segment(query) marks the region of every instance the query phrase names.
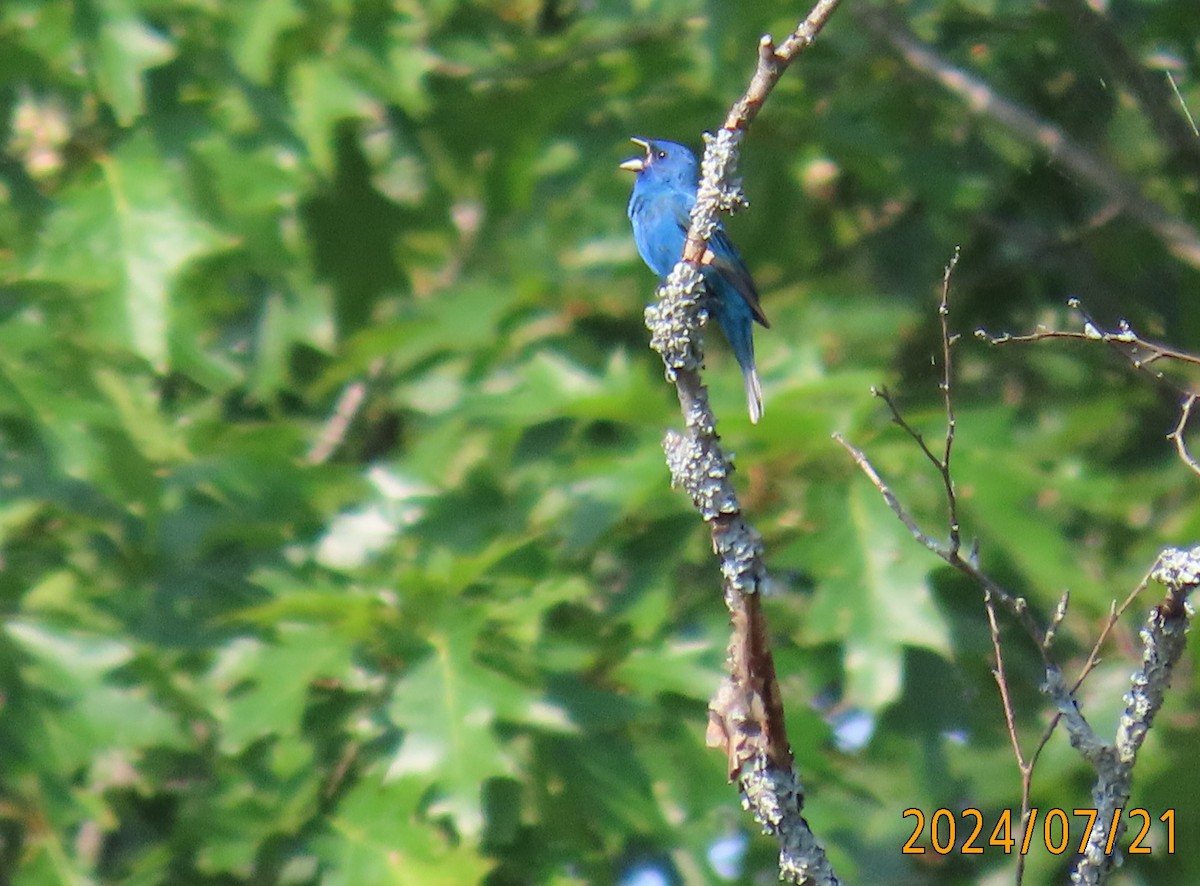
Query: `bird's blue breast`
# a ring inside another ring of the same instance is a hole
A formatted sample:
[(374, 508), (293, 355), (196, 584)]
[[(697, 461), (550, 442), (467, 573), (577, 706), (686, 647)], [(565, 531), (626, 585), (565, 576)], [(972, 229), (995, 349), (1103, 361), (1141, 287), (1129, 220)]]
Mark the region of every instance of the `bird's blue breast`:
[(636, 246), (644, 262), (661, 278), (666, 278), (682, 254), (686, 237), (686, 226), (694, 195), (672, 185), (639, 179), (635, 184), (628, 208), (628, 214), (632, 224)]

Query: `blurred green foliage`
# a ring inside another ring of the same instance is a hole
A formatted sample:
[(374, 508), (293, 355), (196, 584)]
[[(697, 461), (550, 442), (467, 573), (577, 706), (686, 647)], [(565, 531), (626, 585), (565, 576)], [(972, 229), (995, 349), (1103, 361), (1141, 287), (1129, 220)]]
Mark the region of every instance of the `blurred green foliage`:
[[(689, 884), (721, 881), (706, 855), (719, 837), (752, 829), (704, 736), (706, 702), (721, 674), (727, 625), (705, 531), (669, 484), (658, 441), (678, 417), (640, 320), (653, 283), (636, 257), (624, 214), (629, 134), (698, 142), (747, 82), (761, 33), (785, 34), (808, 9), (792, 3), (682, 0), (264, 0), (255, 4), (191, 0), (6, 0), (0, 21), (0, 882), (16, 884), (601, 884), (657, 868)], [(945, 532), (938, 478), (868, 392), (884, 382), (931, 440), (941, 434), (936, 298), (943, 265), (961, 243), (951, 322), (962, 333), (1068, 323), (1066, 297), (1186, 348), (1200, 348), (1197, 273), (1085, 182), (913, 72), (867, 34), (847, 6), (780, 85), (746, 141), (742, 169), (753, 210), (729, 223), (759, 281), (773, 329), (758, 336), (767, 418), (749, 427), (734, 363), (714, 341), (711, 388), (751, 520), (762, 530), (779, 591), (769, 602), (794, 745), (809, 794), (808, 818), (852, 883), (1004, 883), (1011, 856), (902, 856), (907, 808), (980, 806), (989, 822), (1019, 801), (1019, 786), (994, 685), (979, 594), (917, 547), (829, 436), (838, 430), (865, 447), (930, 533)], [(966, 534), (979, 537), (984, 564), (1045, 614), (1067, 588), (1073, 602), (1060, 654), (1076, 661), (1164, 543), (1192, 544), (1200, 530), (1194, 481), (1165, 444), (1176, 400), (1096, 347), (988, 348), (965, 335), (959, 344), (957, 477)], [(1151, 124), (1114, 62), (1076, 27), (1080, 3), (912, 0), (893, 9), (923, 41), (1098, 152), (1181, 219), (1199, 219), (1196, 167)], [(1200, 751), (1194, 680), (1183, 674), (1139, 762), (1133, 800), (1154, 814), (1175, 807), (1179, 847), (1197, 843), (1200, 797), (1185, 778)], [(1129, 56), (1156, 79), (1169, 69), (1194, 113), (1200, 8), (1188, 0), (1113, 0), (1105, 14)], [(1083, 695), (1098, 727), (1114, 720), (1149, 591), (1123, 625)], [(1036, 770), (1036, 805), (1088, 807), (1089, 772), (1058, 735)], [(1027, 748), (1046, 720), (1035, 657), (1014, 626), (1005, 625), (1008, 666)], [(1161, 850), (1129, 861), (1113, 883), (1200, 882), (1200, 857)], [(771, 882), (775, 847), (755, 836), (739, 881)], [(1069, 858), (1034, 852), (1026, 882), (1062, 882)], [(839, 716), (864, 714), (875, 732), (861, 750), (839, 744)]]

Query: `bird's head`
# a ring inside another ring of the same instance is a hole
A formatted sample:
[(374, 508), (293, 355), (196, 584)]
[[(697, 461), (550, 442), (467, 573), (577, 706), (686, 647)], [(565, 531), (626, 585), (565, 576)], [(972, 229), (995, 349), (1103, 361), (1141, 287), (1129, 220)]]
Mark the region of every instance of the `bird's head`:
[(681, 184), (695, 186), (698, 175), (695, 157), (686, 146), (671, 141), (636, 138), (630, 140), (644, 149), (645, 156), (632, 158), (620, 164), (619, 168), (635, 172), (643, 179), (647, 178), (665, 183), (675, 181)]

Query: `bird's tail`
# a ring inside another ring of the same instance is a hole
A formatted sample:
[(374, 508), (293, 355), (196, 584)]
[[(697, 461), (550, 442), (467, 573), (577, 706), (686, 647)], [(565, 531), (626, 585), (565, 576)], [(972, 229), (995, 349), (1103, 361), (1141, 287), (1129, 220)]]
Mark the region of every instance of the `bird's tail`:
[(763, 415), (762, 392), (758, 375), (753, 365), (743, 369), (744, 385), (747, 398), (749, 415), (752, 423), (757, 424)]

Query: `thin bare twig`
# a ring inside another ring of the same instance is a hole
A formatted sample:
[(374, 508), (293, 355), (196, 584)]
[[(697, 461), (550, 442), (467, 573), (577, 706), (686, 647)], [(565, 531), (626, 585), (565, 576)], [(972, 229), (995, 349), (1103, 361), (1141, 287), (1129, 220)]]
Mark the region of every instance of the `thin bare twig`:
[[(936, 542), (921, 529), (861, 451), (835, 435), (918, 542), (981, 584), (996, 662), (993, 672), (1001, 697), (1006, 725), (1021, 776), (1021, 812), (1020, 835), (1022, 841), (1032, 821), (1031, 786), (1033, 771), (1056, 727), (1062, 722), (1072, 745), (1096, 772), (1091, 798), (1098, 816), (1071, 874), (1071, 883), (1098, 886), (1108, 878), (1118, 857), (1111, 849), (1127, 827), (1116, 815), (1129, 799), (1136, 756), (1164, 699), (1173, 669), (1184, 651), (1192, 611), (1184, 602), (1200, 584), (1200, 545), (1188, 551), (1166, 548), (1146, 576), (1119, 606), (1114, 605), (1074, 684), (1069, 686), (1051, 655), (1052, 641), (1067, 612), (1069, 597), (1064, 593), (1047, 628), (1039, 627), (1021, 597), (997, 597), (992, 580), (978, 568), (976, 556), (964, 561), (950, 545)], [(1140, 634), (1142, 642), (1142, 668), (1131, 677), (1125, 708), (1112, 743), (1099, 739), (1076, 703), (1076, 694), (1098, 662), (1100, 650), (1120, 618), (1152, 580), (1168, 586), (1165, 600), (1152, 609)], [(1021, 748), (1004, 662), (999, 625), (995, 615), (995, 598), (1008, 605), (1039, 648), (1045, 667), (1044, 692), (1052, 701), (1057, 711), (1029, 756)], [(1084, 332), (1068, 336), (1041, 332), (1024, 338), (1071, 337), (1104, 340), (1121, 347), (1140, 346), (1153, 360), (1140, 353), (1129, 356), (1134, 365), (1160, 378), (1163, 373), (1144, 368), (1155, 360), (1191, 358), (1164, 347), (1150, 347), (1123, 323), (1118, 333), (1103, 333), (1087, 315)], [(884, 395), (894, 420), (916, 441), (927, 458), (948, 474), (949, 454), (939, 459), (904, 419), (889, 396)], [(1177, 447), (1189, 417), (1197, 395), (1190, 396), (1175, 431)], [(943, 354), (948, 364), (953, 340), (943, 318)], [(1025, 868), (1023, 857), (1017, 865), (1017, 885), (1021, 885)], [(953, 501), (953, 484), (943, 475), (949, 503)], [(941, 382), (945, 392), (951, 377), (948, 367)], [(990, 338), (995, 343), (1017, 340), (1021, 337)], [(948, 310), (945, 291), (940, 309)]]
[[(946, 420), (946, 431), (941, 455), (935, 454), (919, 431), (909, 424), (888, 392), (883, 389), (872, 389), (872, 393), (884, 400), (891, 413), (892, 421), (907, 433), (938, 472), (943, 484), (949, 527), (949, 541), (944, 543), (935, 540), (924, 532), (895, 496), (862, 451), (835, 434), (835, 438), (851, 455), (897, 516), (919, 543), (967, 576), (984, 589), (984, 602), (995, 658), (993, 674), (1001, 700), (1006, 726), (1020, 775), (1021, 799), (1018, 837), (1024, 846), (1024, 835), (1031, 824), (1032, 812), (1031, 800), (1032, 776), (1037, 758), (1049, 737), (1049, 730), (1031, 757), (1027, 758), (1021, 746), (1005, 667), (999, 625), (995, 612), (995, 601), (1000, 600), (1017, 618), (1039, 650), (1048, 671), (1056, 669), (1050, 655), (1054, 634), (1065, 615), (1068, 598), (1064, 596), (1049, 627), (1043, 628), (1036, 622), (1024, 599), (1011, 594), (980, 569), (976, 553), (964, 559), (961, 555), (961, 531), (958, 517), (957, 498), (951, 467), (956, 425), (953, 397), (953, 347), (957, 339), (949, 327), (949, 303), (950, 281), (959, 257), (958, 249), (945, 269), (939, 311), (942, 341), (942, 377), (938, 385), (943, 397)], [(1022, 853), (1017, 862), (1016, 884), (1021, 886), (1026, 862)]]
[(1072, 688), (1073, 692), (1079, 689), (1085, 679), (1100, 662), (1099, 653), (1112, 630), (1135, 600), (1148, 586), (1154, 570), (1151, 570), (1131, 592), (1119, 606), (1113, 604), (1110, 608), (1110, 612)]
[(377, 379), (383, 371), (384, 363), (383, 358), (378, 358), (371, 363), (366, 379), (359, 379), (347, 384), (339, 396), (333, 410), (307, 454), (305, 460), (310, 464), (323, 464), (341, 447), (349, 430), (365, 399), (369, 383)]
[(959, 257), (958, 249), (945, 269), (939, 311), (942, 335), (943, 371), (939, 387), (943, 395), (946, 412), (946, 432), (941, 456), (935, 453), (918, 430), (909, 424), (886, 388), (872, 388), (871, 393), (886, 402), (894, 422), (908, 434), (939, 473), (945, 493), (949, 527), (948, 542), (937, 541), (925, 532), (903, 506), (863, 452), (837, 433), (832, 436), (848, 452), (917, 542), (973, 581), (995, 600), (1000, 601), (1020, 622), (1048, 665), (1052, 664), (1049, 654), (1052, 633), (1037, 623), (1024, 598), (1011, 593), (980, 568), (974, 551), (962, 556), (956, 492), (950, 470), (956, 423), (953, 407), (952, 374), (952, 349), (957, 338), (949, 329), (949, 301), (950, 279)]
[[(1090, 651), (1088, 657), (1071, 687), (1069, 692), (1073, 696), (1080, 689), (1084, 681), (1100, 661), (1099, 653), (1113, 629), (1134, 601), (1147, 587), (1152, 573), (1148, 573), (1119, 606), (1114, 603), (1110, 607), (1109, 615)], [(1031, 776), (1043, 751), (1048, 744), (1063, 716), (1061, 712), (1056, 712), (1042, 732), (1038, 742), (1028, 760), (1028, 768)], [(1061, 621), (1061, 614), (1065, 614), (1065, 606), (1066, 594), (1056, 613), (1056, 621)], [(1023, 868), (1023, 859), (1018, 865), (1018, 886)], [(1023, 780), (1023, 798), (1026, 792)], [(1023, 799), (1023, 808), (1026, 801)]]
[(1194, 119), (1172, 75), (1167, 71), (1166, 78), (1180, 106), (1194, 137), (1200, 140), (1200, 132)]
[(939, 314), (943, 351), (943, 376), (940, 386), (943, 396), (946, 424), (944, 448), (940, 468), (948, 507), (950, 550), (957, 552), (961, 546), (960, 527), (957, 511), (957, 497), (952, 478), (951, 459), (955, 437), (956, 421), (952, 395), (951, 354), (957, 335), (952, 335), (949, 328), (949, 298), (951, 277), (960, 257), (960, 248), (956, 247), (953, 256), (944, 270), (941, 299), (939, 305)]
[(1168, 386), (1183, 398), (1179, 419), (1175, 427), (1167, 436), (1167, 440), (1173, 443), (1181, 460), (1194, 473), (1200, 476), (1200, 462), (1190, 452), (1184, 436), (1192, 411), (1200, 393), (1170, 377), (1158, 366), (1162, 364), (1179, 363), (1192, 366), (1200, 366), (1200, 356), (1179, 350), (1164, 344), (1143, 338), (1124, 320), (1119, 321), (1116, 330), (1106, 330), (1091, 317), (1078, 298), (1070, 298), (1067, 305), (1079, 313), (1083, 320), (1083, 329), (1078, 331), (1039, 329), (1034, 332), (1020, 335), (1005, 334), (993, 335), (981, 329), (975, 330), (976, 337), (993, 345), (1024, 344), (1056, 339), (1099, 341), (1113, 348), (1137, 370)]
[(1084, 322), (1082, 330), (1059, 330), (1039, 329), (1034, 332), (1020, 335), (1007, 334), (993, 335), (981, 329), (976, 330), (975, 337), (995, 345), (1028, 343), (1053, 339), (1065, 339), (1103, 342), (1117, 350), (1137, 369), (1148, 372), (1153, 378), (1170, 382), (1160, 371), (1152, 371), (1148, 368), (1159, 361), (1174, 361), (1200, 367), (1200, 356), (1176, 349), (1168, 345), (1143, 338), (1124, 320), (1119, 321), (1116, 330), (1107, 330), (1087, 312), (1080, 299), (1073, 297), (1067, 300), (1067, 306), (1078, 312)]
[(1199, 395), (1191, 392), (1185, 399), (1180, 411), (1179, 421), (1174, 429), (1167, 435), (1167, 439), (1175, 444), (1179, 457), (1195, 474), (1200, 475), (1200, 463), (1191, 453), (1187, 446), (1184, 434), (1186, 427), (1190, 420), (1192, 410)]
[[(1031, 812), (1031, 788), (1034, 765), (1032, 761), (1025, 758), (1017, 731), (1015, 712), (1011, 699), (1009, 686), (1004, 666), (1004, 660), (999, 626), (991, 594), (985, 591), (984, 600), (996, 664), (992, 672), (999, 691), (1008, 734), (1019, 769), (1021, 781), (1021, 812), (1017, 838), (1022, 846), (1026, 845), (1024, 837), (1030, 824)], [(1015, 880), (1016, 886), (1022, 886), (1025, 862), (1025, 853), (1018, 853), (1017, 869)]]

